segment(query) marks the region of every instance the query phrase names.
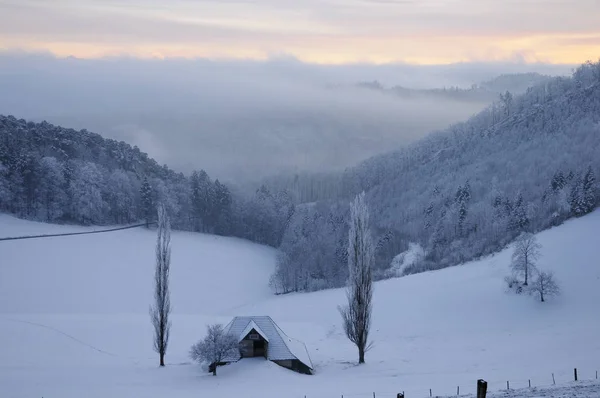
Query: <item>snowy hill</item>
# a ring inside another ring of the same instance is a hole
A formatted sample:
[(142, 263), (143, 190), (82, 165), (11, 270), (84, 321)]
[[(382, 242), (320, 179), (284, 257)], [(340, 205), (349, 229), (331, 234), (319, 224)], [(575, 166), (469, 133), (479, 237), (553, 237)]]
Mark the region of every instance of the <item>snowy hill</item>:
[[(151, 344), (151, 327), (147, 312), (151, 297), (154, 233), (143, 229), (74, 237), (0, 242), (0, 338), (7, 343), (0, 347), (0, 395), (12, 397), (165, 397), (231, 396), (292, 398), (348, 396), (352, 397), (391, 396), (404, 390), (408, 397), (426, 397), (431, 387), (434, 395), (451, 395), (459, 385), (462, 393), (472, 393), (478, 378), (488, 379), (490, 390), (503, 389), (509, 379), (513, 388), (525, 387), (529, 378), (534, 386), (551, 385), (553, 372), (558, 384), (570, 381), (573, 367), (578, 367), (581, 379), (591, 379), (600, 367), (600, 318), (596, 315), (600, 298), (600, 275), (598, 237), (600, 211), (541, 233), (538, 237), (543, 247), (540, 267), (554, 271), (564, 294), (542, 305), (531, 297), (506, 294), (503, 279), (508, 272), (509, 249), (489, 258), (457, 267), (379, 282), (375, 285), (373, 332), (374, 348), (367, 355), (367, 365), (355, 366), (356, 352), (343, 335), (336, 306), (344, 301), (343, 289), (279, 296), (270, 295), (266, 285), (274, 264), (274, 253), (269, 249), (238, 240), (186, 233), (173, 233), (172, 298), (174, 306), (173, 329), (166, 369), (159, 369)], [(233, 315), (271, 315), (287, 334), (306, 342), (317, 372), (313, 377), (296, 374), (265, 361), (247, 360), (222, 368), (217, 378), (206, 374), (186, 357), (189, 347), (203, 335), (206, 322), (228, 322)], [(69, 231), (74, 227), (45, 225), (0, 216), (0, 236)]]

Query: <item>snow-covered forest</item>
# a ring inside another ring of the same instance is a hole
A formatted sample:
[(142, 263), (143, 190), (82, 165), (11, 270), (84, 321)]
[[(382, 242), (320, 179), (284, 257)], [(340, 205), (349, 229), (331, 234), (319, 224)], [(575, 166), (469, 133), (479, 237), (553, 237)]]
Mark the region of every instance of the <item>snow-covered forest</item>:
[(28, 122), (11, 116), (0, 116), (0, 211), (11, 213), (27, 219), (58, 223), (69, 223), (86, 225), (127, 224), (143, 220), (153, 221), (158, 204), (164, 205), (169, 213), (173, 228), (241, 237), (272, 246), (278, 246), (284, 225), (293, 209), (291, 197), (282, 193), (273, 195), (264, 187), (252, 196), (236, 194), (217, 180), (213, 180), (202, 170), (187, 176), (160, 165), (139, 149), (123, 142), (107, 139), (85, 130), (77, 131), (49, 124)]
[(600, 62), (581, 65), (570, 78), (558, 77), (531, 88), (523, 95), (516, 96), (506, 93), (493, 105), (464, 122), (451, 126), (399, 151), (372, 158), (338, 176), (328, 175), (306, 175), (274, 181), (280, 187), (288, 187), (311, 202), (299, 205), (284, 235), (273, 285), (281, 291), (310, 290), (343, 285), (347, 277), (345, 269), (345, 249), (347, 231), (348, 204), (355, 193), (366, 191), (377, 235), (375, 274), (377, 278), (397, 277), (397, 271), (390, 266), (395, 256), (407, 250), (410, 243), (419, 245), (425, 253), (401, 272), (405, 274), (455, 265), (502, 249), (523, 231), (535, 232), (557, 225), (571, 217), (588, 213), (597, 205), (599, 196), (595, 176), (600, 169)]
[(44, 123), (34, 123), (8, 116), (0, 116), (0, 210), (28, 219), (62, 223), (91, 224), (124, 224), (152, 218), (158, 203), (166, 207), (174, 228), (240, 237), (279, 248), (278, 267), (271, 280), (275, 292), (307, 291), (342, 286), (347, 278), (347, 250), (349, 202), (357, 194), (365, 190), (376, 238), (374, 273), (380, 279), (399, 275), (398, 268), (391, 268), (392, 260), (411, 246), (421, 248), (422, 255), (402, 269), (402, 273), (411, 273), (453, 265), (497, 251), (524, 231), (535, 232), (561, 223), (568, 218), (588, 213), (597, 205), (599, 195), (594, 177), (600, 170), (600, 63), (588, 63), (578, 68), (571, 78), (559, 77), (543, 81), (520, 95), (505, 93), (491, 106), (462, 123), (458, 123), (400, 150), (372, 158), (339, 174), (287, 176), (270, 180), (251, 194), (231, 189), (200, 171), (187, 176), (160, 165), (137, 148), (87, 131), (76, 131)]

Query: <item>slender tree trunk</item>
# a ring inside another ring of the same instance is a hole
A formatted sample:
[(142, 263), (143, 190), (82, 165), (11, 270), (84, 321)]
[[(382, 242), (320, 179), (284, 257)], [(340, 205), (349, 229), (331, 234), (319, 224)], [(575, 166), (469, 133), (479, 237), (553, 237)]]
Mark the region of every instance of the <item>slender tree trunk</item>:
[(365, 351), (364, 347), (360, 346), (358, 347), (359, 351), (359, 364), (361, 364), (365, 363)]
[(218, 365), (214, 364), (213, 369), (213, 376), (217, 376), (217, 366)]
[(160, 366), (164, 367), (165, 366), (164, 361), (164, 352), (161, 352), (160, 355)]
[(526, 252), (525, 254), (525, 280), (524, 285), (527, 286), (528, 284), (528, 270), (529, 266), (528, 261), (528, 256)]

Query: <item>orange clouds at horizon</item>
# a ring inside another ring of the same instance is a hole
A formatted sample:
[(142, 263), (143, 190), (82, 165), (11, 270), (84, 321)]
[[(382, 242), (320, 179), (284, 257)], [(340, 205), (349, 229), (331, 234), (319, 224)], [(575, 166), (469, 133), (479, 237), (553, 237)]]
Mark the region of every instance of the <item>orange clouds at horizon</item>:
[[(48, 52), (58, 57), (73, 57), (87, 59), (94, 59), (115, 56), (131, 56), (141, 58), (190, 58), (267, 60), (273, 55), (286, 54), (306, 63), (329, 64), (368, 63), (372, 64), (403, 63), (421, 65), (437, 65), (467, 62), (491, 62), (514, 61), (529, 63), (568, 64), (579, 64), (600, 58), (600, 35), (572, 37), (540, 36), (503, 39), (499, 38), (465, 38), (467, 37), (414, 39), (406, 38), (351, 38), (337, 39), (330, 42), (313, 40), (308, 40), (282, 46), (241, 43), (200, 43), (196, 46), (192, 43), (119, 44), (66, 41), (11, 41), (0, 39), (0, 49), (39, 52)], [(569, 45), (553, 45), (552, 42), (562, 42), (571, 41)], [(586, 43), (587, 38), (597, 39), (597, 42)]]
[(98, 0), (59, 0), (49, 3), (32, 0), (0, 0), (0, 48), (33, 51), (46, 51), (60, 57), (96, 58), (123, 55), (145, 58), (166, 58), (173, 57), (200, 58), (267, 59), (274, 54), (286, 54), (308, 63), (327, 64), (372, 63), (448, 64), (462, 62), (516, 61), (529, 63), (576, 64), (600, 58), (600, 10), (596, 0), (578, 0), (578, 7), (573, 7), (569, 0), (557, 0), (547, 3), (536, 0), (503, 1), (487, 0), (403, 0), (398, 2), (375, 0), (258, 0), (251, 2), (205, 2), (132, 0), (107, 2)]

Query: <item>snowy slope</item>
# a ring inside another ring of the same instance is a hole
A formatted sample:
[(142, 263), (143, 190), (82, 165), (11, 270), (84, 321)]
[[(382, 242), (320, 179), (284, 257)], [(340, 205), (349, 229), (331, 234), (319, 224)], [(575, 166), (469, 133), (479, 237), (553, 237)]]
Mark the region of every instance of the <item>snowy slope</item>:
[[(508, 379), (514, 388), (525, 387), (529, 378), (535, 386), (550, 385), (553, 372), (559, 384), (571, 380), (572, 368), (578, 367), (581, 379), (593, 379), (595, 370), (600, 370), (600, 317), (597, 312), (600, 301), (600, 211), (538, 235), (543, 248), (542, 267), (554, 271), (564, 295), (543, 305), (532, 298), (506, 294), (502, 278), (507, 274), (510, 250), (472, 264), (376, 283), (373, 328), (374, 348), (367, 355), (367, 365), (355, 367), (356, 351), (343, 336), (336, 306), (344, 301), (343, 289), (272, 297), (266, 286), (273, 263), (273, 251), (243, 241), (186, 233), (173, 233), (173, 332), (165, 369), (157, 369), (157, 359), (151, 348), (151, 328), (146, 311), (151, 298), (154, 234), (146, 230), (132, 230), (98, 235), (0, 243), (0, 338), (11, 343), (0, 346), (0, 387), (11, 397), (127, 397), (131, 396), (228, 397), (241, 394), (245, 397), (348, 397), (391, 396), (402, 390), (410, 397), (426, 397), (432, 387), (434, 395), (453, 395), (460, 384), (462, 393), (473, 392), (476, 378), (488, 379), (491, 390), (503, 389)], [(228, 322), (233, 315), (271, 315), (287, 335), (306, 342), (317, 373), (313, 376), (299, 375), (262, 360), (246, 360), (220, 369), (218, 378), (206, 375), (187, 358), (188, 347), (203, 335), (206, 322)], [(74, 228), (35, 224), (0, 215), (0, 236), (34, 232), (65, 231)]]

